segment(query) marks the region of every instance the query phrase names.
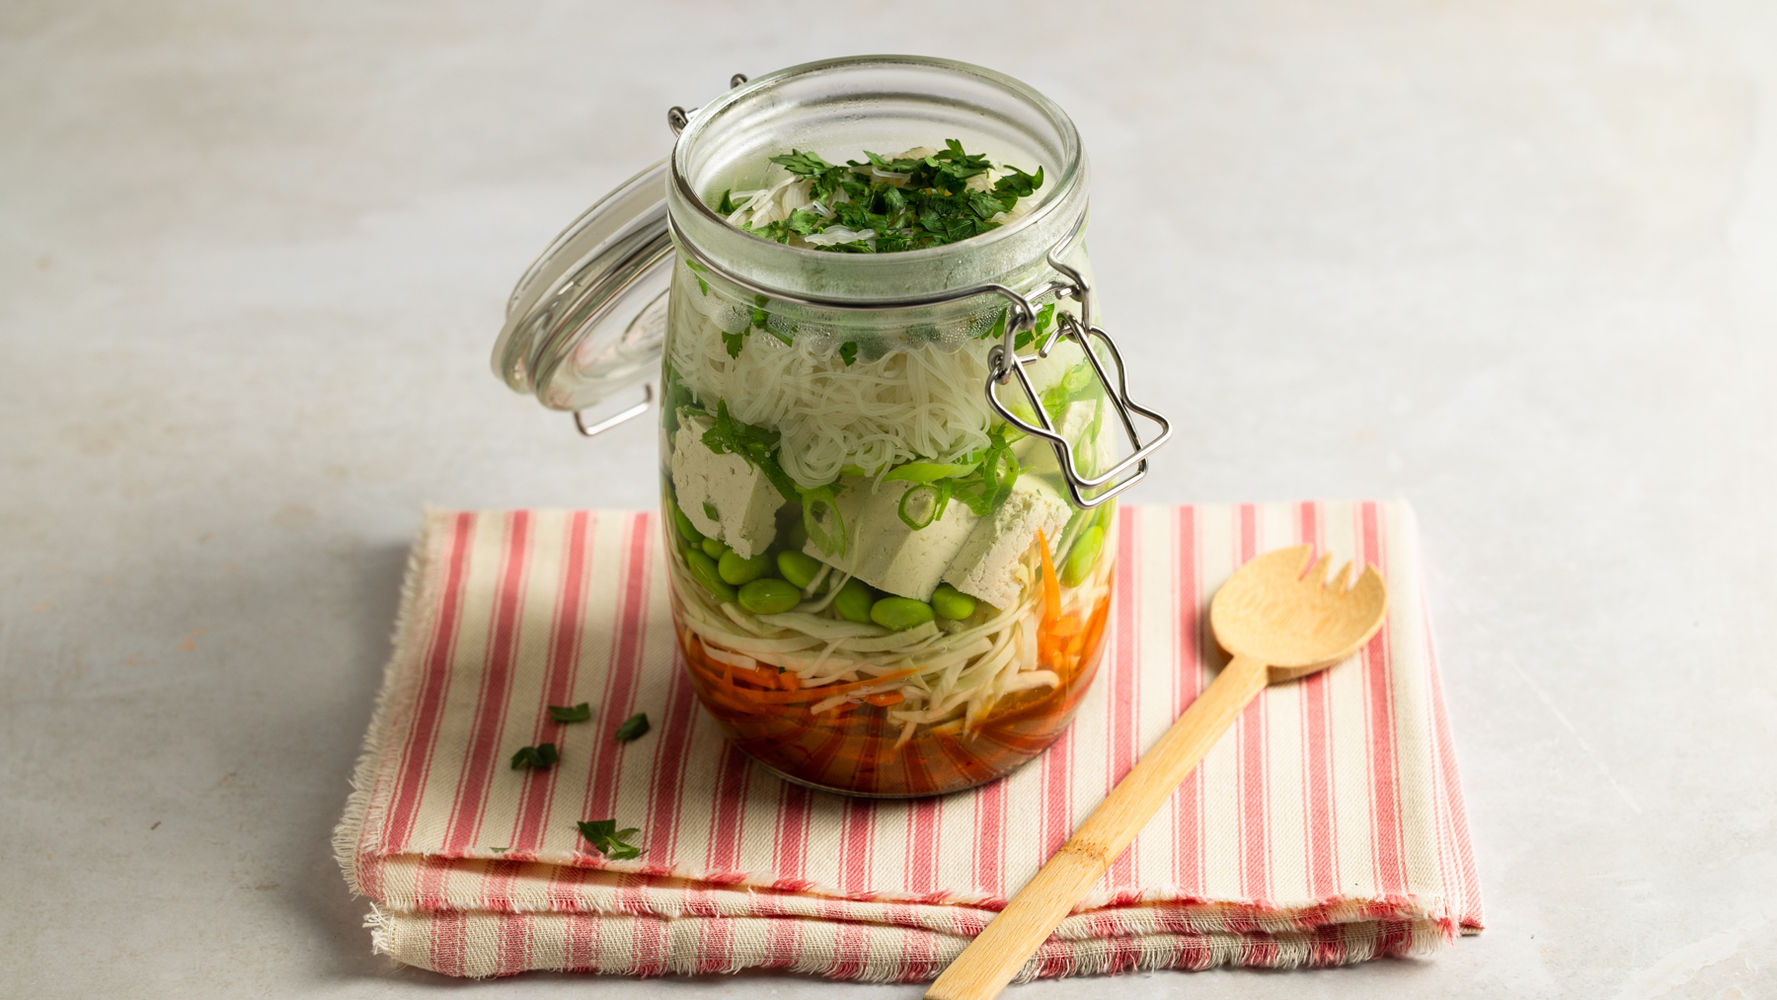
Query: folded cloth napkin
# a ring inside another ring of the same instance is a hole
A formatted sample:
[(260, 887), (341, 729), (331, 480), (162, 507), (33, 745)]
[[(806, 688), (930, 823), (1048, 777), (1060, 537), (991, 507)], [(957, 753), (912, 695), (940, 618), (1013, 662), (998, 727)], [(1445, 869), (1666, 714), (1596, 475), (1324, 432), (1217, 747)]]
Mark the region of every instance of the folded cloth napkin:
[[(429, 512), (412, 557), (392, 656), (335, 848), (352, 890), (370, 898), (373, 947), (403, 962), (453, 975), (490, 976), (544, 968), (641, 975), (781, 968), (837, 979), (916, 982), (933, 978), (1034, 872), (1226, 661), (1205, 627), (1208, 598), (1238, 564), (1267, 549), (1306, 542), (1380, 567), (1391, 590), (1388, 624), (1361, 653), (1330, 671), (1264, 691), (1022, 972), (1023, 978), (1171, 967), (1318, 966), (1425, 953), (1482, 924), (1478, 886), (1422, 591), (1413, 516), (1405, 503), (1314, 503), (1124, 509), (1118, 523), (1115, 597), (1102, 670), (1067, 733), (1039, 758), (998, 783), (944, 797), (904, 801), (846, 799), (787, 784), (727, 745), (698, 706), (676, 652), (655, 512)], [(576, 821), (610, 819), (636, 830), (637, 859), (607, 859), (582, 837)], [(560, 763), (548, 770), (511, 770), (514, 750), (548, 741), (559, 747)], [(545, 709), (587, 701), (595, 708), (591, 722), (558, 724)], [(617, 741), (619, 724), (644, 711), (653, 728), (639, 740)]]

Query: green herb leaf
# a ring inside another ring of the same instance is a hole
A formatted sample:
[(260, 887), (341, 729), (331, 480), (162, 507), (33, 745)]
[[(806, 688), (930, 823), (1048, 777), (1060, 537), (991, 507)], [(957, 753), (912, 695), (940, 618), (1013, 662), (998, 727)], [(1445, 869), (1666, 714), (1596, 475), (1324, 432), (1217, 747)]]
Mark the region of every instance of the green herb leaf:
[(702, 505), (703, 512), (709, 519), (719, 521), (720, 515), (718, 508), (711, 502), (705, 501)]
[(582, 702), (571, 706), (559, 706), (553, 705), (547, 706), (547, 711), (551, 719), (558, 723), (572, 723), (589, 721), (592, 715), (589, 703)]
[(640, 831), (635, 828), (617, 829), (615, 819), (579, 821), (577, 826), (582, 837), (609, 859), (624, 860), (636, 858), (641, 854), (641, 847), (629, 842)]
[(1009, 207), (997, 197), (989, 193), (977, 191), (970, 191), (966, 197), (970, 208), (982, 219), (988, 219)]
[(1037, 312), (1033, 328), (1018, 334), (1014, 339), (1014, 350), (1022, 350), (1043, 337), (1053, 323), (1056, 305), (1053, 301), (1046, 304)]
[(818, 176), (835, 167), (813, 152), (803, 152), (792, 149), (790, 153), (770, 157), (770, 161), (784, 166), (793, 174), (800, 176)]
[(995, 193), (1011, 194), (1017, 197), (1028, 197), (1043, 184), (1043, 171), (1040, 165), (1035, 174), (1027, 174), (1015, 166), (1006, 166), (1011, 173), (995, 181)]
[(990, 445), (983, 453), (980, 465), (969, 474), (944, 481), (955, 498), (979, 516), (988, 516), (1007, 498), (1021, 470), (1020, 466), (1005, 437), (1008, 428), (1000, 424), (990, 431)]
[(638, 713), (633, 715), (620, 724), (615, 733), (615, 739), (619, 742), (631, 742), (646, 734), (651, 729), (646, 713)]
[(745, 331), (734, 333), (722, 333), (722, 338), (726, 351), (731, 358), (738, 358), (744, 345)]
[(559, 760), (557, 749), (551, 741), (534, 746), (526, 746), (515, 752), (511, 759), (511, 769), (530, 769), (545, 770), (556, 764)]
[(856, 342), (847, 342), (842, 344), (839, 350), (840, 356), (845, 366), (849, 367), (855, 362), (858, 352), (858, 346)]
[[(911, 250), (953, 243), (997, 228), (996, 218), (1041, 186), (1043, 174), (1041, 167), (1033, 174), (1009, 165), (988, 191), (970, 185), (971, 180), (996, 168), (986, 156), (968, 153), (957, 139), (946, 139), (945, 148), (927, 156), (890, 159), (866, 150), (865, 161), (852, 160), (843, 166), (833, 165), (814, 153), (795, 150), (769, 158), (795, 176), (807, 180), (809, 199), (821, 207), (795, 209), (789, 217), (748, 229), (761, 237), (785, 243), (839, 226), (875, 232), (874, 237), (812, 247), (830, 252), (877, 253)], [(733, 204), (727, 192), (717, 206), (718, 212)]]
[(702, 439), (703, 444), (716, 454), (737, 454), (760, 470), (787, 501), (796, 502), (802, 498), (802, 492), (783, 470), (775, 458), (779, 437), (778, 431), (737, 421), (728, 412), (725, 401), (718, 400), (716, 414), (711, 426)]
[(719, 214), (726, 216), (732, 214), (740, 208), (731, 199), (732, 189), (726, 189), (722, 194), (717, 205), (716, 210)]
[[(684, 257), (684, 263), (693, 274), (698, 283), (701, 294), (707, 296), (709, 291), (708, 281), (702, 276), (706, 269), (705, 267), (689, 257)], [(728, 196), (725, 191), (724, 200)]]

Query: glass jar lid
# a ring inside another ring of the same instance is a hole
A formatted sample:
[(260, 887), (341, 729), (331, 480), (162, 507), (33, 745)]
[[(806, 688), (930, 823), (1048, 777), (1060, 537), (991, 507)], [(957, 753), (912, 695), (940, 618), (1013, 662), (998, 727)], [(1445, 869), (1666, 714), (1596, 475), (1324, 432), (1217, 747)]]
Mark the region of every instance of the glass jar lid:
[(608, 399), (618, 390), (647, 381), (657, 367), (665, 334), (671, 246), (666, 219), (667, 162), (663, 160), (637, 174), (586, 211), (558, 235), (521, 277), (508, 300), (505, 323), (493, 352), (493, 369), (513, 390), (532, 393), (546, 407), (577, 412)]
[[(592, 425), (584, 413), (620, 389), (645, 382), (657, 368), (665, 341), (670, 263), (676, 238), (684, 252), (760, 298), (844, 311), (898, 309), (999, 294), (1009, 301), (1001, 342), (989, 350), (986, 394), (995, 411), (1016, 429), (1052, 444), (1076, 506), (1102, 504), (1146, 475), (1148, 456), (1171, 435), (1165, 417), (1129, 399), (1122, 358), (1107, 334), (1092, 322), (1089, 282), (1057, 255), (1080, 236), (1086, 217), (1085, 169), (1077, 134), (1062, 109), (1019, 82), (980, 67), (938, 59), (907, 56), (854, 56), (791, 67), (752, 82), (736, 73), (728, 93), (695, 112), (672, 107), (667, 121), (679, 138), (672, 158), (654, 164), (596, 203), (554, 240), (521, 277), (508, 302), (507, 320), (494, 349), (493, 368), (511, 389), (532, 394), (548, 408), (571, 411), (581, 432), (590, 436), (646, 411), (653, 394)], [(1008, 160), (999, 147), (1042, 136), (1057, 175), (1023, 219), (971, 239), (966, 254), (935, 247), (890, 255), (827, 254), (772, 244), (729, 225), (707, 205), (707, 178), (741, 175), (746, 161), (763, 161), (769, 148), (834, 140), (849, 149), (858, 142), (917, 140), (935, 125), (975, 140), (984, 153)], [(1106, 471), (1089, 477), (1074, 464), (1073, 447), (1044, 412), (1024, 366), (1044, 356), (1058, 337), (1076, 338), (1110, 398), (1133, 451)], [(1031, 301), (1044, 295), (1076, 299), (1081, 316), (1062, 315), (1035, 355), (1019, 354), (1019, 335), (1034, 331), (1037, 312)], [(1029, 423), (999, 398), (997, 387), (1015, 381), (1037, 421)], [(1017, 289), (1046, 267), (1057, 275), (1030, 295)], [(923, 287), (908, 290), (902, 270), (920, 264)], [(1132, 419), (1139, 414), (1159, 431), (1144, 443)], [(714, 131), (723, 141), (686, 142)]]

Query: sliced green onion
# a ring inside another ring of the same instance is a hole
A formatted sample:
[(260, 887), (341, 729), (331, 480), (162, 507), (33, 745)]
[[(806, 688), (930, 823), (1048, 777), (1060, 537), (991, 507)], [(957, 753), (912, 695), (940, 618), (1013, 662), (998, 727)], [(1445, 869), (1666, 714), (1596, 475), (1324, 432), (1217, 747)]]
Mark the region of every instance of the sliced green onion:
[(883, 477), (883, 481), (903, 481), (920, 484), (929, 484), (939, 480), (959, 477), (967, 474), (975, 469), (980, 463), (948, 463), (924, 461), (917, 461), (903, 464), (890, 471)]
[[(911, 528), (917, 530), (923, 529), (942, 516), (952, 492), (950, 483), (942, 481), (936, 484), (928, 483), (917, 483), (903, 492), (897, 507), (897, 513), (901, 520)], [(917, 494), (923, 494), (927, 492), (931, 493), (931, 503), (923, 520), (916, 521), (908, 509), (910, 499)]]
[[(845, 546), (845, 528), (843, 516), (833, 500), (837, 493), (837, 483), (831, 483), (816, 489), (803, 491), (802, 498), (803, 512), (803, 525), (808, 537), (821, 551), (834, 556), (843, 555)], [(834, 528), (829, 532), (821, 527), (818, 511), (823, 504), (831, 512)]]

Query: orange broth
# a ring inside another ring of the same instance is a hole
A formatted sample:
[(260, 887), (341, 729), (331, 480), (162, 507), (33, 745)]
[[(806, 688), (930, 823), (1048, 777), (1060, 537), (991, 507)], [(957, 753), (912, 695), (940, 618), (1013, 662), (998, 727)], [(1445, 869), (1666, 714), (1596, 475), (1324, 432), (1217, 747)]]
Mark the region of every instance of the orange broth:
[(1019, 691), (1001, 699), (971, 730), (964, 732), (960, 720), (921, 726), (897, 749), (902, 727), (887, 718), (899, 693), (866, 694), (818, 714), (811, 707), (838, 694), (879, 687), (884, 678), (801, 689), (796, 673), (765, 666), (737, 669), (706, 656), (701, 639), (674, 619), (681, 650), (699, 698), (728, 739), (772, 770), (799, 783), (853, 795), (887, 797), (925, 796), (968, 788), (996, 779), (1039, 754), (1063, 732), (1096, 673), (1110, 604), (1109, 587), (1084, 622), (1071, 615), (1045, 617), (1039, 632), (1037, 668), (1054, 671), (1061, 680), (1055, 687)]

